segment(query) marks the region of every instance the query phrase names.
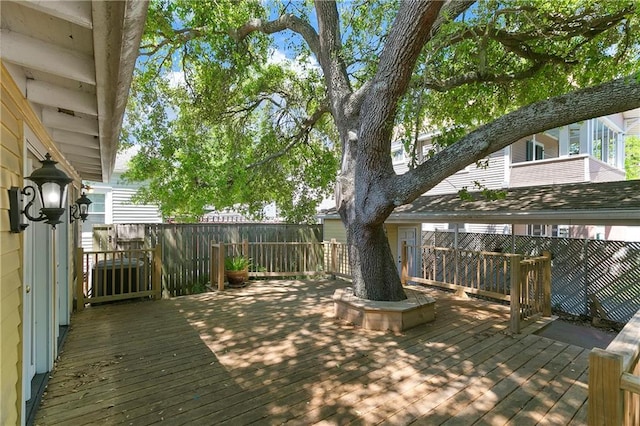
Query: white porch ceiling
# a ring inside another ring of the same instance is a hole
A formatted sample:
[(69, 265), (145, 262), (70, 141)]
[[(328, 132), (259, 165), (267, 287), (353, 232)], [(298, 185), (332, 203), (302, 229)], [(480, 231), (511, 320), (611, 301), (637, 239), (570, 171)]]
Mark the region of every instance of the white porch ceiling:
[(148, 0), (122, 0), (114, 1), (92, 0), (71, 1), (39, 0), (15, 1), (1, 0), (0, 5), (0, 54), (2, 61), (41, 120), (55, 144), (84, 180), (107, 181), (113, 170), (123, 116), (141, 36), (145, 24)]
[(627, 136), (640, 136), (640, 108), (639, 108), (622, 113), (625, 120), (625, 129)]

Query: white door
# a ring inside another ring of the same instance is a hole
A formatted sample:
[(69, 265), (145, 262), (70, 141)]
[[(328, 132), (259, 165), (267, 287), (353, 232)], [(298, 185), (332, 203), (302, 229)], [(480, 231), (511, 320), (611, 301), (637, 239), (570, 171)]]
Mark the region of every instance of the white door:
[(29, 398), (31, 391), (30, 385), (34, 375), (38, 373), (46, 373), (52, 368), (53, 354), (51, 321), (52, 283), (51, 252), (50, 248), (51, 240), (51, 227), (41, 222), (31, 222), (25, 231), (24, 285), (23, 289), (24, 301), (23, 312), (24, 324), (23, 328), (24, 338), (23, 350), (24, 360), (24, 392), (25, 400)]
[(31, 269), (33, 271), (32, 286), (35, 327), (34, 352), (36, 364), (36, 373), (46, 373), (52, 369), (54, 357), (54, 324), (53, 320), (54, 310), (54, 301), (53, 297), (54, 289), (51, 242), (52, 238), (52, 227), (42, 222), (30, 224), (34, 229), (33, 259)]
[(408, 247), (407, 253), (408, 271), (408, 276), (415, 276), (416, 270), (415, 258), (416, 248), (415, 250), (416, 242), (416, 228), (412, 227), (398, 227), (398, 264), (399, 274), (401, 274), (401, 260), (403, 243), (407, 242), (406, 243)]

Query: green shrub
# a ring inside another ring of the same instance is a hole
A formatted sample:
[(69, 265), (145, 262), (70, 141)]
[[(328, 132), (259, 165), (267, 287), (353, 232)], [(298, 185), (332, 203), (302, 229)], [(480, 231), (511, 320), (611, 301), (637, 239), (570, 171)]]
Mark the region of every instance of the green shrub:
[(235, 256), (231, 257), (227, 257), (225, 260), (225, 270), (232, 271), (243, 271), (249, 268), (251, 264), (251, 260), (243, 256)]

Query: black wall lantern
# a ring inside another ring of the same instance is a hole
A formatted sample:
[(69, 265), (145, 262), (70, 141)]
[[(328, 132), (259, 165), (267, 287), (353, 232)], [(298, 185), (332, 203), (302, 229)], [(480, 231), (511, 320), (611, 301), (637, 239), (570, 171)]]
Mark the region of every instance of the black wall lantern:
[(89, 212), (88, 214), (89, 205), (92, 203), (83, 190), (81, 197), (76, 200), (75, 204), (70, 207), (70, 222), (72, 223), (76, 220), (82, 220), (83, 223), (87, 219)]
[[(10, 228), (11, 232), (17, 233), (22, 231), (29, 225), (21, 223), (21, 215), (24, 214), (30, 221), (45, 221), (54, 228), (56, 224), (61, 223), (60, 216), (65, 212), (65, 203), (68, 184), (73, 181), (62, 171), (55, 167), (56, 161), (52, 160), (50, 155), (47, 153), (40, 169), (35, 170), (27, 179), (35, 183), (36, 187), (30, 185), (21, 190), (17, 187), (13, 187), (9, 189), (10, 208)], [(31, 216), (30, 209), (36, 201), (36, 196), (42, 207), (38, 216)], [(21, 194), (30, 197), (30, 200), (22, 210), (21, 204)]]

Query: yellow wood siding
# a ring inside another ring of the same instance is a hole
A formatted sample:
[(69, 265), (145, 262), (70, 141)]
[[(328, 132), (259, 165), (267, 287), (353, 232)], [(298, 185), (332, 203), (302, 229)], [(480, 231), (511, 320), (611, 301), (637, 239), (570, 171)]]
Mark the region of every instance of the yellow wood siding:
[(346, 243), (346, 232), (341, 220), (339, 219), (325, 219), (323, 226), (323, 238), (325, 241), (329, 241), (336, 238), (337, 242)]
[[(328, 241), (335, 238), (337, 242), (346, 243), (346, 231), (340, 219), (324, 219), (323, 228), (323, 240)], [(398, 242), (398, 224), (390, 224), (388, 223), (384, 225), (386, 234), (390, 245), (391, 251), (396, 260), (398, 257), (398, 252), (397, 248)], [(420, 237), (418, 233), (418, 241), (420, 241)], [(410, 226), (415, 226), (415, 224), (411, 224)]]
[(11, 234), (9, 228), (9, 203), (7, 190), (12, 186), (22, 186), (21, 166), (23, 161), (23, 139), (21, 113), (6, 89), (8, 75), (3, 69), (2, 78), (0, 152), (0, 318), (0, 386), (0, 425), (19, 424), (22, 413), (22, 275), (22, 234)]
[(385, 224), (385, 229), (388, 241), (389, 241), (391, 251), (394, 259), (398, 259), (399, 256), (398, 251), (398, 224)]
[[(78, 189), (81, 181), (78, 174), (70, 165), (55, 145), (39, 119), (2, 63), (0, 79), (1, 90), (0, 133), (0, 328), (1, 336), (0, 347), (0, 425), (20, 424), (23, 415), (24, 399), (22, 394), (23, 310), (23, 233), (14, 234), (10, 232), (8, 188), (12, 186), (23, 187), (22, 169), (24, 162), (24, 127), (28, 126), (35, 136), (59, 163), (58, 167), (64, 170), (74, 181), (73, 185)], [(50, 300), (50, 309), (56, 309), (57, 298)], [(73, 256), (70, 256), (67, 267), (73, 270)], [(73, 286), (70, 278), (69, 286)], [(57, 327), (58, 323), (50, 325)], [(68, 293), (73, 294), (72, 288)]]

